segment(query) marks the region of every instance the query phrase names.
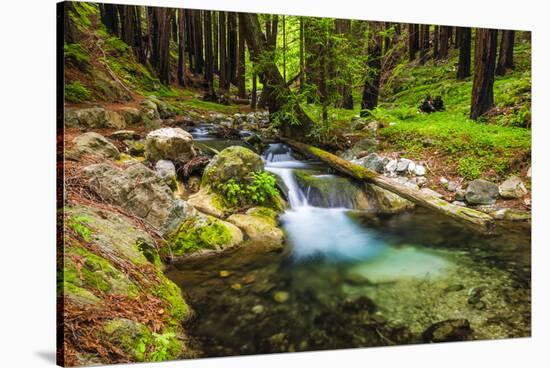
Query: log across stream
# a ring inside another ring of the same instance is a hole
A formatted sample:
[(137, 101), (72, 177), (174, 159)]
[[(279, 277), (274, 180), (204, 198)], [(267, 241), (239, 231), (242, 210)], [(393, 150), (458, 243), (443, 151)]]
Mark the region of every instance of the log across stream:
[(490, 234), (474, 231), (422, 207), (400, 214), (388, 215), (359, 212), (345, 206), (346, 200), (337, 200), (338, 207), (312, 205), (313, 197), (295, 182), (294, 170), (308, 170), (322, 180), (332, 180), (337, 176), (326, 166), (315, 160), (299, 158), (287, 145), (273, 144), (264, 154), (266, 169), (279, 176), (286, 186), (290, 206), (279, 218), (287, 237), (284, 251), (254, 253), (254, 244), (208, 259), (193, 259), (169, 266), (165, 273), (181, 287), (196, 316), (185, 326), (194, 347), (204, 356), (215, 356), (360, 347), (425, 342), (425, 331), (436, 322), (464, 318), (472, 329), (467, 339), (481, 339), (530, 336), (531, 303), (530, 286), (530, 232), (520, 225)]

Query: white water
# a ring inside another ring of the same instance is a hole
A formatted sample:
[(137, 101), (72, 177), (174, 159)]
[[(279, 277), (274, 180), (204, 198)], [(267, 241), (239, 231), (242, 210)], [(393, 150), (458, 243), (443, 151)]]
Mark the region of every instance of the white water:
[[(291, 149), (284, 144), (271, 144), (264, 154), (265, 169), (280, 177), (288, 189), (288, 198), (290, 207), (280, 218), (284, 229), (293, 248), (292, 253), (295, 260), (303, 260), (322, 259), (329, 262), (355, 262), (354, 271), (376, 282), (389, 279), (434, 276), (442, 275), (449, 264), (447, 260), (426, 250), (411, 246), (397, 248), (386, 242), (375, 230), (364, 227), (353, 220), (349, 215), (350, 208), (323, 208), (311, 206), (308, 202), (306, 193), (302, 191), (293, 174), (294, 168), (307, 169), (312, 167), (310, 162), (296, 160)], [(319, 175), (318, 177), (326, 176), (328, 180), (333, 175)]]

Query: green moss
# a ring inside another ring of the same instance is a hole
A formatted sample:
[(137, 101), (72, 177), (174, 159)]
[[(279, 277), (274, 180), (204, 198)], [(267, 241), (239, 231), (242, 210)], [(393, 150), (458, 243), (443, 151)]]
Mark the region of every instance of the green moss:
[(90, 60), (90, 56), (87, 50), (77, 43), (73, 43), (69, 44), (65, 43), (64, 46), (64, 56), (66, 61), (71, 63), (77, 67), (82, 70), (86, 70), (89, 66)]
[(176, 232), (169, 237), (172, 251), (175, 255), (181, 255), (190, 253), (204, 249), (215, 249), (222, 248), (230, 242), (232, 238), (230, 231), (218, 220), (209, 216), (205, 218), (191, 218), (181, 224)]
[[(117, 269), (107, 260), (97, 255), (82, 247), (70, 247), (65, 254), (66, 259), (64, 267), (64, 281), (77, 287), (83, 288), (87, 290), (94, 290), (107, 293), (118, 293), (127, 295), (131, 297), (137, 296), (138, 290), (137, 286), (128, 280), (127, 276)], [(74, 259), (79, 259), (82, 267), (78, 267)]]
[(170, 314), (171, 318), (169, 324), (174, 327), (179, 326), (183, 320), (187, 318), (190, 310), (183, 297), (180, 288), (170, 280), (160, 271), (158, 271), (157, 275), (160, 280), (160, 284), (152, 286), (150, 290), (152, 294), (166, 301), (170, 306), (167, 312)]
[(69, 102), (76, 103), (87, 101), (91, 100), (91, 94), (89, 90), (79, 81), (74, 81), (67, 84), (65, 84), (64, 91), (65, 100)]
[(137, 247), (147, 260), (158, 268), (162, 268), (162, 263), (157, 249), (142, 238), (139, 238), (136, 245)]

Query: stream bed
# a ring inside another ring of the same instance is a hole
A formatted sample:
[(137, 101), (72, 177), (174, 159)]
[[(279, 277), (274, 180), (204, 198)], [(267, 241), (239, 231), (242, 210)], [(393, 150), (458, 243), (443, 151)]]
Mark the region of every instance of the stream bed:
[(215, 257), (191, 259), (167, 267), (166, 275), (180, 286), (195, 314), (185, 325), (193, 346), (201, 356), (218, 356), (423, 343), (423, 332), (435, 323), (450, 319), (467, 319), (472, 331), (468, 339), (492, 339), (531, 336), (531, 260), (529, 226), (519, 224), (498, 230), (492, 235), (478, 234), (420, 208), (397, 215), (377, 214), (372, 212), (354, 211), (353, 204), (339, 198), (338, 187), (333, 188), (336, 206), (312, 205), (308, 191), (298, 186), (292, 170), (310, 170), (323, 180), (330, 180), (335, 176), (317, 162), (297, 158), (290, 148), (281, 144), (272, 144), (264, 153), (267, 170), (279, 176), (286, 187), (289, 206), (279, 219), (288, 239), (283, 250), (254, 252), (258, 244), (248, 244)]

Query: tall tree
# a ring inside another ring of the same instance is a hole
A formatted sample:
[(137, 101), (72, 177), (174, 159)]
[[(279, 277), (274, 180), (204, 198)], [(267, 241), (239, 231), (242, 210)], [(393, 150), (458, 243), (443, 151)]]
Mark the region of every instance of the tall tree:
[(430, 42), (430, 26), (425, 24), (422, 24), (420, 30), (420, 63), (423, 64), (427, 61), (428, 57)]
[(299, 39), (300, 37), (299, 46), (299, 54), (300, 74), (299, 81), (300, 91), (303, 91), (305, 86), (305, 62), (304, 31), (304, 22), (303, 17), (299, 17)]
[(218, 39), (219, 35), (218, 12), (214, 11), (212, 13), (213, 35), (213, 70), (214, 74), (219, 74), (219, 43)]
[(476, 29), (475, 44), (474, 77), (472, 91), (470, 118), (476, 120), (494, 106), (494, 102), (493, 89), (496, 59), (497, 42), (498, 34), (497, 30), (491, 29)]
[(219, 59), (219, 94), (222, 95), (226, 92), (227, 82), (228, 77), (227, 74), (227, 57), (226, 34), (227, 30), (226, 25), (226, 12), (219, 12), (219, 50)]
[(107, 29), (108, 32), (114, 35), (119, 35), (119, 26), (118, 17), (117, 6), (113, 4), (100, 4), (100, 8), (101, 20)]
[(170, 32), (171, 31), (170, 22), (172, 14), (172, 9), (160, 7), (151, 7), (152, 12), (153, 32), (153, 54), (152, 63), (157, 71), (158, 72), (160, 81), (165, 84), (169, 84), (170, 74), (169, 52)]
[(409, 61), (413, 61), (416, 57), (419, 42), (418, 41), (418, 37), (417, 26), (414, 24), (409, 24), (408, 27), (408, 45), (409, 57)]
[(227, 43), (228, 51), (227, 49), (228, 63), (228, 79), (232, 84), (237, 85), (237, 62), (238, 54), (237, 25), (237, 16), (235, 12), (229, 12), (227, 16), (228, 33), (227, 34)]
[[(264, 95), (266, 99), (269, 111), (272, 116), (277, 113), (283, 113), (277, 118), (280, 122), (282, 131), (285, 136), (301, 139), (305, 139), (313, 126), (313, 122), (296, 101), (292, 101), (292, 93), (284, 81), (273, 59), (264, 57), (269, 51), (267, 40), (261, 29), (260, 23), (256, 14), (244, 13), (239, 13), (239, 19), (243, 24), (245, 31), (246, 42), (252, 61), (258, 65), (262, 83), (268, 92)], [(287, 110), (290, 114), (284, 114)]]
[(193, 15), (194, 15), (193, 19), (194, 35), (195, 39), (194, 43), (195, 51), (195, 67), (196, 73), (201, 74), (204, 72), (203, 40), (202, 19), (202, 10), (193, 10)]
[(182, 86), (186, 86), (185, 73), (185, 55), (186, 45), (185, 22), (185, 10), (180, 8), (178, 10), (178, 30), (179, 34), (178, 55), (178, 64), (177, 75), (178, 83)]
[(466, 78), (470, 76), (471, 58), (471, 28), (465, 27), (457, 27), (456, 32), (457, 43), (460, 49), (459, 54), (457, 73), (457, 78), (462, 79)]
[(215, 100), (214, 83), (213, 56), (213, 52), (212, 45), (213, 47), (212, 32), (212, 11), (207, 11), (203, 11), (203, 23), (204, 27), (203, 34), (204, 41), (205, 63), (205, 79), (208, 85), (208, 98)]
[(504, 75), (508, 69), (513, 69), (514, 65), (513, 60), (514, 45), (515, 37), (515, 31), (511, 30), (503, 30), (501, 34), (501, 40), (497, 66), (496, 67), (496, 75)]
[(245, 85), (246, 77), (246, 53), (244, 29), (242, 22), (238, 21), (238, 57), (237, 80), (238, 94), (239, 98), (246, 98), (246, 83)]
[(361, 115), (365, 117), (369, 113), (365, 110), (371, 110), (375, 108), (378, 103), (380, 80), (382, 53), (382, 37), (380, 33), (382, 27), (380, 22), (370, 22), (369, 40), (366, 75), (361, 104)]
[(439, 37), (440, 27), (437, 25), (434, 26), (433, 39), (433, 59), (438, 59), (439, 51)]
[(121, 22), (121, 30), (120, 32), (122, 40), (131, 47), (134, 53), (140, 62), (145, 63), (145, 51), (142, 43), (141, 26), (141, 22), (139, 8), (138, 6), (128, 5), (120, 5), (118, 6)]
[(447, 26), (440, 26), (439, 31), (439, 48), (438, 59), (445, 59), (448, 57), (449, 45), (449, 34), (451, 27)]

